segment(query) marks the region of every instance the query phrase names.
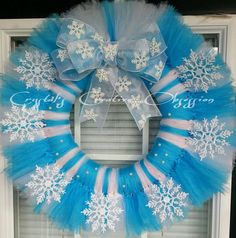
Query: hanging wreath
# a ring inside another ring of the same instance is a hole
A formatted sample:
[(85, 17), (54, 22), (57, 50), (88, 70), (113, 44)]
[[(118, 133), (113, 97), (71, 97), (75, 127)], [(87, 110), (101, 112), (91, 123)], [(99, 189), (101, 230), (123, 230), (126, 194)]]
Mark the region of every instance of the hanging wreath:
[[(182, 23), (180, 18), (173, 8), (165, 5), (156, 6), (139, 1), (115, 2), (108, 2), (80, 5), (60, 17), (56, 16), (45, 20), (32, 34), (28, 41), (13, 53), (2, 77), (1, 98), (1, 142), (5, 158), (8, 160), (7, 173), (13, 180), (17, 188), (30, 197), (36, 212), (43, 212), (62, 228), (74, 231), (85, 230), (101, 233), (112, 231), (124, 231), (127, 236), (138, 235), (146, 231), (155, 231), (178, 220), (183, 219), (190, 205), (200, 205), (215, 193), (224, 191), (224, 185), (231, 170), (233, 151), (234, 94), (229, 70), (215, 50), (204, 43), (202, 37), (194, 34)], [(75, 142), (70, 129), (69, 116), (76, 98), (80, 96), (81, 106), (79, 121), (93, 120), (97, 127), (103, 127), (109, 107), (115, 94), (125, 102), (139, 129), (143, 128), (148, 118), (162, 115), (161, 125), (153, 146), (149, 153), (140, 161), (126, 167), (116, 169), (98, 164), (89, 158)]]

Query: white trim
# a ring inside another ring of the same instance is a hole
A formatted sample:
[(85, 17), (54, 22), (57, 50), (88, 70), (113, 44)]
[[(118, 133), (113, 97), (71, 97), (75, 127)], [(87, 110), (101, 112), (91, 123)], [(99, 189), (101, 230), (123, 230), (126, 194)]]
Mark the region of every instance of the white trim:
[[(236, 15), (223, 15), (219, 16), (188, 16), (184, 17), (185, 23), (193, 27), (192, 28), (200, 33), (212, 32), (221, 34), (226, 34), (226, 38), (220, 38), (220, 46), (226, 45), (225, 51), (222, 52), (223, 56), (227, 63), (231, 68), (232, 73), (235, 79), (236, 77), (236, 58), (235, 54), (236, 50), (236, 45), (234, 41), (236, 38)], [(13, 19), (11, 20), (0, 20), (0, 72), (3, 72), (3, 67), (4, 63), (8, 57), (11, 48), (10, 41), (12, 37), (19, 36), (28, 36), (34, 27), (35, 28), (43, 19)], [(224, 195), (220, 194), (215, 195), (212, 202), (212, 221), (211, 238), (229, 238), (230, 213), (231, 183), (229, 181), (228, 190)], [(9, 238), (14, 238), (14, 229), (13, 206), (13, 189), (11, 184), (3, 173), (0, 173), (0, 193), (2, 195), (0, 201), (0, 237)], [(3, 170), (5, 166), (3, 156), (0, 156), (0, 172)], [(144, 130), (143, 137), (146, 138), (148, 134), (148, 130)], [(147, 144), (143, 142), (143, 153), (145, 153)], [(135, 158), (131, 156), (131, 161)], [(146, 233), (143, 237), (147, 237)], [(137, 160), (137, 155), (134, 156)], [(225, 48), (221, 47), (219, 48), (223, 49)], [(79, 134), (79, 131), (75, 132)], [(100, 157), (104, 157), (104, 155)]]

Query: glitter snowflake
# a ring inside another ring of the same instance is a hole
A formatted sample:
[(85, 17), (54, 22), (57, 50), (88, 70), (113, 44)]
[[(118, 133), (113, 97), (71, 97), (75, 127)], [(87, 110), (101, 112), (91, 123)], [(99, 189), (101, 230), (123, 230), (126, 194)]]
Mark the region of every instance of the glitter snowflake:
[(132, 109), (136, 109), (134, 108), (139, 109), (140, 107), (141, 102), (142, 104), (141, 97), (140, 95), (137, 95), (137, 96), (131, 95), (131, 99), (128, 100), (128, 103), (131, 105)]
[(148, 118), (152, 116), (149, 114), (147, 115), (143, 114), (142, 113), (141, 118), (138, 122), (138, 123), (141, 129), (142, 128), (145, 126), (147, 119)]
[(67, 50), (65, 50), (59, 49), (58, 52), (57, 58), (59, 58), (62, 63), (66, 58), (70, 57), (69, 56)]
[(36, 166), (36, 168), (35, 173), (31, 175), (31, 179), (26, 185), (31, 191), (31, 195), (36, 198), (37, 204), (39, 204), (45, 201), (45, 199), (48, 204), (50, 204), (52, 200), (59, 202), (60, 202), (61, 197), (65, 192), (65, 188), (68, 184), (70, 181), (66, 179), (64, 173), (60, 173), (60, 169), (56, 166), (51, 166), (47, 165), (43, 168)]
[(35, 138), (35, 136), (40, 135), (42, 135), (42, 128), (46, 126), (42, 121), (44, 117), (44, 113), (35, 109), (35, 107), (28, 108), (24, 107), (20, 107), (13, 105), (10, 112), (6, 112), (5, 114), (6, 118), (1, 121), (0, 120), (0, 125), (2, 125), (3, 131), (5, 133), (9, 133), (10, 135), (10, 141), (13, 141), (18, 139), (22, 142), (28, 140), (33, 142)]
[(184, 192), (181, 191), (181, 186), (179, 185), (174, 184), (174, 183), (171, 177), (166, 183), (162, 182), (161, 182), (159, 187), (155, 184), (152, 185), (147, 192), (147, 193), (149, 200), (147, 206), (153, 210), (153, 214), (159, 216), (161, 222), (163, 223), (169, 219), (173, 221), (175, 216), (180, 217), (184, 217), (184, 209), (187, 205), (187, 200), (188, 194)]
[(155, 75), (158, 79), (160, 78), (164, 67), (164, 65), (162, 61), (160, 61), (159, 64), (158, 64), (154, 66), (156, 70)]
[(94, 47), (91, 47), (88, 42), (80, 42), (77, 44), (76, 53), (80, 55), (81, 55), (82, 58), (85, 59), (93, 57), (93, 55)]
[(119, 77), (117, 83), (116, 81), (116, 85), (117, 87), (119, 92), (123, 92), (124, 90), (128, 92), (129, 90), (129, 86), (132, 84), (131, 81), (129, 81), (127, 76), (126, 75), (122, 77)]
[(113, 44), (107, 43), (109, 44), (106, 44), (102, 47), (105, 59), (108, 60), (114, 61), (115, 58), (117, 54), (118, 48), (118, 44)]
[(149, 45), (151, 56), (153, 56), (159, 53), (160, 53), (161, 42), (157, 42), (155, 38), (156, 37), (152, 38), (152, 40)]
[(190, 57), (188, 58), (184, 58), (184, 64), (180, 66), (177, 67), (178, 71), (179, 71), (179, 75), (184, 81), (185, 86), (189, 88), (193, 88), (195, 91), (202, 90), (205, 92), (207, 92), (210, 86), (214, 86), (217, 84), (214, 82), (224, 77), (219, 73), (220, 67), (220, 66), (215, 64), (215, 52), (207, 52), (203, 50), (202, 50), (197, 53), (191, 50)]
[(108, 81), (108, 76), (109, 72), (107, 70), (103, 69), (97, 69), (95, 77), (96, 76), (99, 80), (99, 82), (106, 81)]
[(85, 28), (84, 30), (85, 25), (83, 23), (75, 21), (72, 21), (72, 24), (71, 24), (67, 26), (70, 31), (69, 32), (70, 35), (75, 35), (79, 40), (81, 36), (81, 35), (85, 34)]
[(138, 70), (143, 68), (146, 67), (148, 62), (149, 58), (146, 54), (145, 52), (136, 52), (135, 51), (134, 56), (135, 57), (131, 62), (136, 65), (136, 69)]
[(100, 44), (104, 43), (104, 39), (103, 38), (100, 34), (96, 33), (93, 35), (92, 34), (92, 38), (100, 43)]
[(40, 51), (35, 49), (36, 50), (26, 51), (25, 52), (24, 58), (20, 58), (20, 64), (19, 66), (15, 68), (16, 72), (17, 72), (22, 75), (19, 80), (25, 81), (26, 85), (27, 88), (34, 87), (36, 87), (36, 89), (45, 88), (49, 89), (50, 87), (50, 82), (54, 81), (54, 80), (56, 76), (56, 70), (52, 62), (49, 58), (48, 54), (41, 52)]
[(87, 110), (86, 108), (85, 110), (84, 117), (89, 120), (93, 120), (96, 121), (96, 117), (99, 115), (95, 113), (93, 109)]
[(103, 101), (103, 97), (106, 95), (102, 92), (100, 87), (96, 88), (92, 88), (90, 96), (93, 100), (94, 98), (94, 102), (97, 103), (101, 102)]
[(219, 120), (216, 115), (216, 117), (209, 121), (205, 118), (202, 122), (194, 121), (192, 123), (192, 127), (190, 131), (190, 133), (191, 137), (186, 141), (189, 145), (193, 146), (194, 150), (194, 151), (198, 153), (201, 159), (201, 160), (209, 156), (213, 159), (215, 154), (224, 154), (225, 152), (224, 147), (229, 145), (229, 144), (226, 140), (233, 132), (223, 128), (225, 127), (225, 123), (220, 123)]
[(92, 225), (92, 232), (96, 231), (100, 228), (103, 233), (109, 229), (113, 231), (115, 231), (116, 223), (120, 220), (119, 216), (123, 211), (118, 205), (120, 199), (118, 195), (115, 195), (111, 194), (105, 195), (102, 193), (96, 193), (91, 195), (91, 200), (85, 203), (89, 206), (81, 212), (87, 217), (87, 223)]

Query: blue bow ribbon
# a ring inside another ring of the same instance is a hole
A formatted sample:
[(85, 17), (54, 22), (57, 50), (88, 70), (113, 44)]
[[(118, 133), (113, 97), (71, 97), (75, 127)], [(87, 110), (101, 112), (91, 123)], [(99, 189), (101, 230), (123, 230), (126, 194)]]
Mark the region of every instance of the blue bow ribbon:
[(112, 42), (108, 39), (102, 36), (93, 28), (87, 24), (81, 21), (73, 19), (65, 19), (61, 27), (61, 30), (57, 40), (58, 49), (52, 52), (52, 57), (58, 70), (60, 79), (65, 80), (80, 80), (92, 73), (92, 78), (89, 90), (86, 94), (86, 99), (82, 107), (80, 117), (81, 122), (92, 119), (99, 127), (103, 126), (111, 102), (115, 92), (121, 97), (128, 107), (140, 130), (144, 127), (147, 118), (161, 115), (161, 114), (151, 96), (142, 79), (143, 78), (153, 83), (158, 81), (162, 73), (166, 60), (165, 50), (166, 46), (158, 28), (155, 23), (151, 24), (140, 37), (139, 39), (122, 39)]

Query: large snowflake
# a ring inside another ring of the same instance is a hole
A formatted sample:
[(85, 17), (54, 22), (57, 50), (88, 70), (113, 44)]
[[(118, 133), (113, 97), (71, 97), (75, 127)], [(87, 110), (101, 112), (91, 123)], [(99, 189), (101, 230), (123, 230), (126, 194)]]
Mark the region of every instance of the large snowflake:
[(227, 139), (233, 132), (229, 130), (225, 129), (224, 130), (225, 123), (220, 123), (216, 115), (216, 117), (209, 121), (205, 118), (202, 122), (194, 121), (192, 123), (192, 127), (190, 131), (190, 133), (191, 137), (186, 141), (189, 145), (193, 146), (194, 151), (198, 153), (201, 159), (201, 160), (205, 158), (209, 155), (213, 159), (215, 154), (224, 154), (225, 152), (224, 147), (228, 145)]
[(91, 195), (91, 200), (85, 203), (89, 206), (81, 212), (87, 217), (87, 224), (91, 224), (93, 232), (98, 230), (100, 227), (102, 232), (104, 232), (108, 230), (109, 229), (113, 231), (115, 231), (115, 227), (117, 222), (120, 220), (119, 216), (123, 211), (118, 205), (120, 199), (118, 195), (111, 194), (105, 195), (102, 193), (96, 193)]
[(118, 50), (118, 44), (114, 44), (108, 43), (106, 44), (102, 47), (105, 59), (108, 60), (114, 61), (115, 58), (117, 54)]
[(155, 184), (153, 184), (147, 192), (147, 193), (149, 200), (147, 206), (153, 210), (153, 214), (159, 216), (161, 222), (163, 223), (169, 219), (173, 221), (175, 216), (178, 217), (184, 217), (184, 209), (187, 205), (187, 200), (188, 194), (182, 191), (181, 190), (181, 185), (176, 185), (173, 181), (171, 177), (170, 179), (165, 182), (167, 183), (161, 182), (159, 187)]
[(141, 96), (139, 95), (135, 96), (133, 95), (132, 94), (130, 99), (128, 99), (128, 102), (132, 108), (133, 109), (139, 109), (141, 104), (142, 104)]
[(2, 125), (3, 131), (5, 133), (9, 133), (10, 135), (10, 141), (13, 141), (19, 139), (22, 143), (26, 140), (28, 140), (33, 142), (35, 138), (35, 136), (40, 135), (42, 135), (42, 128), (47, 125), (45, 125), (42, 121), (44, 117), (44, 113), (35, 109), (35, 107), (28, 108), (24, 107), (21, 107), (13, 105), (10, 112), (6, 112), (5, 114), (6, 118), (1, 121), (0, 120), (0, 125)]
[(103, 101), (103, 98), (105, 95), (106, 94), (101, 91), (101, 87), (97, 87), (99, 88), (93, 88), (92, 87), (90, 97), (95, 101), (93, 102), (98, 103)]
[(136, 69), (138, 70), (143, 68), (146, 67), (148, 62), (149, 58), (146, 54), (145, 52), (135, 52), (134, 55), (134, 59), (131, 60), (132, 63), (136, 65)]
[(118, 81), (116, 82), (116, 86), (119, 92), (127, 91), (128, 93), (129, 89), (129, 86), (132, 84), (130, 80), (128, 80), (128, 76), (124, 75), (126, 76), (120, 77), (118, 77)]
[(47, 165), (43, 168), (36, 166), (36, 168), (35, 173), (31, 175), (31, 181), (29, 181), (26, 185), (31, 191), (31, 195), (36, 198), (37, 204), (39, 204), (45, 201), (45, 199), (48, 204), (50, 204), (52, 200), (59, 202), (60, 202), (61, 197), (65, 192), (65, 188), (68, 184), (71, 181), (66, 179), (64, 173), (60, 173), (60, 169), (56, 166), (53, 166)]
[(14, 69), (20, 74), (21, 74), (20, 80), (25, 81), (26, 85), (27, 88), (34, 87), (37, 89), (44, 88), (50, 89), (50, 82), (54, 81), (54, 80), (56, 76), (56, 70), (52, 62), (49, 58), (49, 55), (36, 49), (31, 49), (33, 50), (27, 51), (26, 49), (24, 57), (19, 60), (20, 61), (20, 65)]
[(219, 71), (221, 66), (215, 64), (215, 52), (211, 51), (212, 52), (205, 51), (207, 50), (202, 50), (198, 52), (197, 53), (191, 50), (190, 56), (189, 58), (185, 58), (183, 59), (184, 63), (183, 65), (177, 67), (178, 71), (179, 71), (180, 75), (179, 75), (184, 81), (185, 86), (189, 88), (193, 88), (195, 91), (202, 90), (205, 92), (207, 92), (210, 86), (214, 86), (217, 84), (214, 82), (224, 77), (222, 75)]

